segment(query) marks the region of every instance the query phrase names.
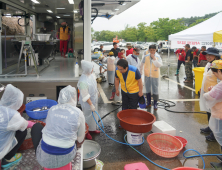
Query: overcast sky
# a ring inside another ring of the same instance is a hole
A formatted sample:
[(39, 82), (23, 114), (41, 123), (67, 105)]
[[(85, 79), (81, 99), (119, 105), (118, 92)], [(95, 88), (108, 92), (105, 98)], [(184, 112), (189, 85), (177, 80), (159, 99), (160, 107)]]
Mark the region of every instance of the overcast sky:
[(222, 0), (141, 0), (141, 1), (127, 10), (120, 14), (113, 17), (112, 19), (108, 20), (104, 18), (97, 18), (92, 25), (95, 31), (99, 31), (106, 30), (116, 31), (123, 30), (128, 23), (130, 26), (135, 26), (141, 22), (146, 22), (148, 26), (152, 22), (158, 20), (158, 18), (166, 18), (175, 19), (184, 17), (188, 18), (192, 16), (203, 16), (206, 14), (222, 11)]

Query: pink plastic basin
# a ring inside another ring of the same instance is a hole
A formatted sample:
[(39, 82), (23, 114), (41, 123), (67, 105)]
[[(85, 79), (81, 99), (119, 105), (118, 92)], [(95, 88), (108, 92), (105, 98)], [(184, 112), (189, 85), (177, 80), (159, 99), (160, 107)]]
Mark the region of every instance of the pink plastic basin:
[(51, 168), (44, 168), (44, 170), (72, 170), (72, 166), (71, 161), (70, 163), (64, 166), (63, 167), (50, 169)]
[(138, 163), (128, 164), (124, 166), (124, 170), (150, 170), (148, 168), (144, 163), (140, 162)]

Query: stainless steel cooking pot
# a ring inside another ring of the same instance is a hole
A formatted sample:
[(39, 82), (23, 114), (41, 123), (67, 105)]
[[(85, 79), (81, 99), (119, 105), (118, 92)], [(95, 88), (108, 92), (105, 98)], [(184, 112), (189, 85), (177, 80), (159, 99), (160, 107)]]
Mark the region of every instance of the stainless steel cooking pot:
[(101, 147), (97, 142), (90, 140), (85, 140), (83, 144), (83, 168), (88, 168), (92, 167), (96, 165), (96, 159), (99, 159), (99, 156), (101, 152)]
[(35, 34), (35, 37), (37, 41), (49, 41), (51, 34)]

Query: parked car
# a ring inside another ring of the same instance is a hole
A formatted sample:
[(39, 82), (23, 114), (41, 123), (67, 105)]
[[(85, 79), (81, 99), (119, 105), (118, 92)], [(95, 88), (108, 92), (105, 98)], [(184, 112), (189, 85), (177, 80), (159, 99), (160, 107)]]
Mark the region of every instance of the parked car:
[[(104, 51), (109, 52), (113, 47), (113, 43), (111, 42), (107, 43), (104, 43), (103, 46), (103, 50), (106, 50)], [(96, 45), (91, 48), (91, 50), (95, 52), (99, 50), (100, 48), (100, 44), (98, 45)]]
[(158, 40), (160, 41), (157, 41), (158, 46), (161, 42), (162, 44), (162, 48), (160, 49), (165, 50), (167, 50), (169, 45), (168, 46), (168, 41)]
[(148, 47), (151, 45), (156, 45), (156, 49), (158, 50), (158, 44), (154, 42), (147, 42), (147, 44), (146, 42), (144, 46), (146, 50), (150, 48)]
[(126, 42), (120, 42), (118, 43), (119, 47), (125, 47), (126, 46)]
[(145, 48), (144, 43), (142, 42), (135, 42), (135, 47), (137, 47), (141, 49), (142, 50), (146, 49)]

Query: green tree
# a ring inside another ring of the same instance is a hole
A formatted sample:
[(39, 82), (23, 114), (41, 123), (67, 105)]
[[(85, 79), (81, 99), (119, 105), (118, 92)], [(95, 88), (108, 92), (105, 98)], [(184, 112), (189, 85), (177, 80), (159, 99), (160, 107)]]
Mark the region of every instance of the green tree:
[(91, 40), (94, 40), (95, 39), (94, 32), (95, 34), (95, 29), (94, 31), (93, 27), (91, 27)]
[(166, 40), (168, 39), (168, 35), (176, 33), (181, 31), (187, 28), (184, 24), (181, 19), (176, 19), (178, 20), (173, 19), (171, 20), (168, 18), (159, 18), (159, 20), (157, 21), (155, 21), (150, 24), (153, 29), (154, 29), (155, 39), (162, 40)]
[(199, 19), (194, 22), (193, 23), (188, 26), (191, 27), (192, 27), (208, 19), (209, 18), (204, 18), (206, 19)]
[(138, 35), (138, 41), (141, 41), (146, 42), (148, 37), (147, 37), (145, 32), (146, 30), (146, 24), (147, 23), (143, 22), (141, 23), (140, 23), (137, 25), (138, 29), (137, 31)]
[(147, 26), (145, 29), (145, 31), (146, 41), (150, 42), (157, 41), (158, 40), (154, 30), (151, 26)]

